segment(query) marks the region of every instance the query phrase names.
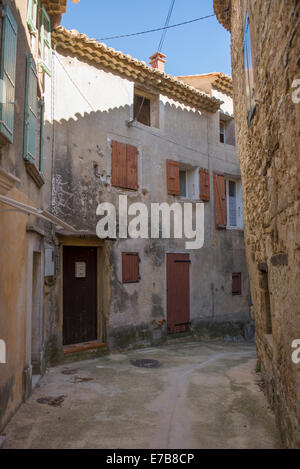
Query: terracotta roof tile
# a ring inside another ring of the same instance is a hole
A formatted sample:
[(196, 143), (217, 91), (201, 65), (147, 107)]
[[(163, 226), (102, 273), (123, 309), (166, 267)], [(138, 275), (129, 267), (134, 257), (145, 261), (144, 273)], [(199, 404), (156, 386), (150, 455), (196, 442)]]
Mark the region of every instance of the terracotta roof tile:
[(48, 13), (51, 14), (62, 14), (66, 12), (66, 8), (67, 0), (43, 0), (43, 4), (47, 10)]
[(196, 109), (203, 110), (214, 113), (218, 110), (222, 102), (186, 84), (174, 77), (149, 66), (146, 63), (133, 58), (129, 55), (125, 54), (110, 47), (74, 30), (67, 30), (63, 27), (59, 25), (52, 33), (53, 42), (59, 50), (90, 62), (95, 65), (101, 66), (118, 74), (130, 80), (143, 84), (168, 97)]
[(214, 10), (219, 22), (229, 31), (231, 30), (231, 0), (214, 0)]

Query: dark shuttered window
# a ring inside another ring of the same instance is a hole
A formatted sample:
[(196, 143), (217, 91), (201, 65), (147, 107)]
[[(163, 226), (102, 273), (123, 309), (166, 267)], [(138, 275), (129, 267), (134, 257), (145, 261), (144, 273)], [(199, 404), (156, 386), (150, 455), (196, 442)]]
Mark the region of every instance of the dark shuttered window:
[(232, 295), (241, 295), (242, 291), (242, 274), (240, 273), (233, 273), (232, 276)]
[(122, 254), (122, 282), (125, 283), (135, 283), (139, 281), (140, 280), (139, 271), (139, 257), (138, 253), (124, 252)]

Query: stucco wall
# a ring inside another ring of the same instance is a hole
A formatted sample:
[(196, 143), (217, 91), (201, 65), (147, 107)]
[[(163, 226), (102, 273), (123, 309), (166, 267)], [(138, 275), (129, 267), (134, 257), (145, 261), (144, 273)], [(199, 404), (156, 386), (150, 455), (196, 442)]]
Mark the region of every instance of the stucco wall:
[[(240, 172), (235, 147), (219, 143), (219, 114), (203, 113), (176, 103), (164, 96), (159, 97), (159, 128), (149, 127), (135, 122), (130, 128), (127, 123), (133, 116), (133, 83), (73, 58), (59, 55), (55, 60), (55, 183), (55, 213), (77, 228), (95, 231), (97, 221), (96, 208), (99, 202), (112, 202), (118, 205), (118, 196), (125, 193), (128, 197), (128, 204), (135, 202), (174, 202), (182, 199), (167, 195), (166, 172), (166, 160), (170, 159), (196, 167), (209, 168), (211, 175), (211, 201), (205, 204), (205, 245), (200, 251), (191, 251), (191, 317), (193, 325), (203, 322), (248, 321), (249, 317), (249, 294), (246, 261), (244, 253), (243, 232), (236, 230), (217, 231), (214, 224), (212, 170), (238, 176)], [(119, 346), (120, 331), (131, 328), (127, 335), (135, 335), (134, 328), (146, 332), (152, 318), (166, 317), (166, 252), (185, 252), (184, 240), (119, 240), (111, 243), (111, 303), (109, 323), (110, 346)], [(135, 192), (118, 189), (108, 184), (106, 177), (111, 175), (111, 140), (129, 143), (139, 148), (139, 190)], [(125, 286), (121, 281), (121, 254), (123, 250), (137, 251), (140, 255), (141, 282)], [(233, 297), (231, 293), (231, 272), (242, 272), (243, 280), (242, 296)], [(49, 139), (51, 126), (47, 124)]]
[[(245, 232), (248, 262), (251, 281), (251, 290), (255, 308), (256, 342), (268, 396), (275, 410), (285, 443), (290, 447), (300, 447), (300, 367), (292, 362), (292, 340), (300, 338), (300, 279), (299, 272), (300, 250), (300, 225), (299, 202), (300, 187), (299, 168), (299, 149), (300, 105), (292, 102), (292, 83), (299, 75), (299, 47), (300, 43), (299, 24), (299, 1), (265, 0), (261, 2), (248, 2), (244, 0), (232, 0), (231, 24), (232, 40), (232, 62), (235, 114), (237, 125), (237, 133), (243, 183), (245, 210)], [(243, 36), (247, 5), (249, 9), (254, 75), (256, 112), (249, 126), (247, 122), (243, 52)], [(272, 336), (266, 336), (267, 302), (270, 302), (272, 322)]]

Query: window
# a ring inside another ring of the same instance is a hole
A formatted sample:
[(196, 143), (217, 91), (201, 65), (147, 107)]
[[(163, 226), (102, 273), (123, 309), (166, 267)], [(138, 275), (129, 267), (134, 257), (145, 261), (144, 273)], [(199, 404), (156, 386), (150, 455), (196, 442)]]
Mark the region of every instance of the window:
[(247, 12), (246, 17), (244, 35), (244, 45), (243, 43), (244, 51), (244, 64), (245, 74), (246, 88), (247, 110), (248, 114), (247, 116), (249, 124), (253, 116), (255, 110), (254, 89), (253, 65), (252, 58), (251, 42), (250, 31), (249, 16)]
[(149, 126), (151, 125), (150, 106), (150, 101), (148, 98), (135, 94), (134, 97), (134, 119), (143, 124)]
[(220, 143), (223, 143), (229, 145), (235, 146), (236, 142), (235, 131), (235, 123), (233, 118), (224, 114), (220, 114), (220, 121), (219, 125), (220, 129)]
[(138, 149), (131, 145), (115, 141), (112, 141), (111, 145), (112, 151), (112, 177), (111, 181), (113, 186), (134, 190), (138, 190)]
[(241, 180), (236, 180), (226, 179), (226, 193), (227, 215), (227, 228), (232, 229), (243, 229), (244, 224), (243, 221), (243, 208), (242, 191)]
[(44, 71), (51, 77), (51, 22), (49, 17), (44, 7), (42, 7), (41, 14), (41, 20), (40, 43), (41, 66)]
[(232, 295), (234, 296), (243, 294), (242, 293), (242, 274), (240, 273), (233, 273), (232, 276)]
[(220, 120), (220, 141), (221, 143), (225, 143), (225, 125), (224, 121)]
[(0, 103), (0, 131), (1, 141), (13, 143), (14, 125), (15, 94), (16, 74), (16, 63), (17, 41), (17, 25), (12, 13), (7, 4), (3, 6), (2, 32), (1, 53), (0, 82), (0, 92), (1, 96)]
[(175, 161), (167, 160), (167, 186), (168, 194), (173, 195), (184, 197), (191, 199), (199, 199), (199, 182), (198, 169), (189, 165), (181, 163)]
[(153, 95), (145, 92), (139, 89), (135, 88), (134, 93), (134, 103), (133, 110), (134, 114), (133, 116), (136, 121), (144, 125), (148, 126), (159, 127), (159, 103), (158, 96)]
[(28, 27), (31, 34), (36, 34), (37, 32), (37, 14), (38, 4), (38, 0), (28, 0), (28, 4), (27, 21)]
[(140, 278), (139, 271), (139, 254), (135, 253), (123, 252), (122, 255), (122, 282), (125, 283), (134, 283), (139, 282)]
[(179, 170), (180, 186), (180, 196), (186, 197), (187, 195), (187, 176), (186, 171), (182, 170), (180, 172)]

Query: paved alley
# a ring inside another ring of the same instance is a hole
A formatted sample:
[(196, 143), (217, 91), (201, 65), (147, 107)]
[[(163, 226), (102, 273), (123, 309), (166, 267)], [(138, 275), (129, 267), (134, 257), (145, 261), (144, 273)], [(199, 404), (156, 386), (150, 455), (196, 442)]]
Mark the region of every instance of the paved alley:
[[(145, 448), (169, 449), (222, 448), (279, 448), (280, 444), (273, 414), (270, 410), (263, 392), (260, 377), (255, 371), (256, 361), (255, 347), (251, 345), (211, 342), (174, 344), (158, 348), (141, 349), (121, 354), (113, 354), (97, 359), (69, 364), (50, 369), (38, 384), (29, 400), (23, 404), (3, 432), (7, 437), (3, 448), (104, 448), (108, 449)], [(160, 361), (161, 366), (156, 368), (144, 368), (133, 366), (130, 360), (151, 359)]]

